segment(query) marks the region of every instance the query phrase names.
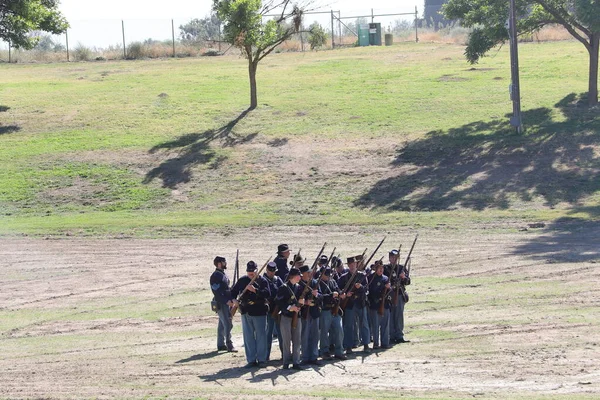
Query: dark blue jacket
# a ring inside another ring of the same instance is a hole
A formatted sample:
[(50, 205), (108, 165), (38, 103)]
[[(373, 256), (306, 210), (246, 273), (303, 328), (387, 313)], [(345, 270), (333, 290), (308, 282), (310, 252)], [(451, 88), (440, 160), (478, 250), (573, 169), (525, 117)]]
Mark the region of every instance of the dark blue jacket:
[(212, 291), (216, 301), (221, 305), (225, 305), (228, 301), (232, 300), (232, 296), (229, 288), (230, 282), (224, 271), (217, 269), (213, 273), (210, 278), (210, 283)]
[[(384, 286), (389, 282), (389, 278), (385, 275), (379, 276), (376, 273), (372, 278), (369, 285), (369, 292), (368, 296), (369, 300), (369, 308), (373, 310), (379, 309), (381, 303), (381, 299), (384, 292), (388, 290)], [(384, 300), (385, 302), (385, 308), (388, 309), (390, 308), (390, 303)], [(388, 294), (392, 292), (390, 291)]]
[(272, 280), (267, 276), (267, 273), (264, 273), (263, 277), (265, 278), (268, 283), (270, 292), (269, 302), (271, 310), (272, 310), (275, 305), (275, 299), (279, 288), (284, 285), (284, 283), (280, 277), (276, 275), (274, 277)]
[[(315, 305), (309, 307), (309, 313), (312, 318), (315, 319), (319, 318), (321, 314), (321, 309), (322, 297), (320, 293), (318, 293), (316, 298), (313, 299), (312, 290), (314, 289), (318, 289), (318, 282), (316, 279), (312, 279), (308, 282), (310, 282), (310, 287), (307, 291), (307, 293), (304, 297), (306, 301), (306, 305), (310, 301), (314, 301)], [(303, 279), (299, 283), (300, 287), (303, 293), (307, 284)]]
[(281, 315), (289, 317), (293, 316), (292, 312), (288, 311), (288, 306), (294, 305), (299, 306), (298, 301), (300, 295), (302, 290), (299, 284), (293, 285), (289, 281), (278, 289), (277, 295), (275, 300), (280, 310)]
[(338, 292), (339, 295), (341, 291), (338, 286), (335, 280), (330, 278), (328, 281), (321, 280), (319, 283), (319, 290), (321, 294), (322, 298), (322, 310), (331, 310), (339, 300), (333, 298), (333, 292)]
[[(359, 270), (352, 281), (352, 284), (346, 292), (353, 292), (353, 296), (347, 301), (346, 307), (352, 307), (356, 304), (360, 307), (364, 307), (366, 303), (367, 282), (365, 273)], [(340, 277), (337, 283), (339, 287), (343, 290), (348, 282), (352, 277), (352, 273), (348, 271)], [(360, 283), (362, 286), (358, 289), (354, 288), (356, 283)]]
[(277, 270), (276, 275), (278, 276), (285, 282), (290, 269), (288, 265), (288, 263), (287, 259), (286, 259), (280, 255), (278, 255), (274, 260), (277, 266)]
[[(247, 314), (251, 316), (263, 316), (267, 314), (269, 309), (268, 302), (270, 295), (269, 285), (267, 281), (264, 277), (260, 276), (254, 281), (253, 285), (257, 290), (256, 294), (248, 290), (238, 299), (240, 304), (240, 310), (242, 314)], [(248, 276), (242, 276), (231, 289), (231, 296), (235, 298), (241, 293), (242, 293), (251, 280)]]
[(400, 273), (405, 272), (405, 278), (401, 280), (400, 284), (407, 287), (411, 283), (408, 270), (402, 265), (397, 266), (393, 266), (390, 264), (384, 265), (384, 274), (390, 279), (392, 286), (396, 287), (398, 282), (396, 271), (398, 270)]

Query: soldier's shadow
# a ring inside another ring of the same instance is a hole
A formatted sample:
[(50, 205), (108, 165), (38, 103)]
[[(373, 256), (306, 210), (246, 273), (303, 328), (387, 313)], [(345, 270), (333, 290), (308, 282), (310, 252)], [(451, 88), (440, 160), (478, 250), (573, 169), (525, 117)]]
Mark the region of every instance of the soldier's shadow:
[(212, 358), (222, 354), (226, 354), (226, 352), (220, 352), (216, 350), (208, 353), (198, 354), (197, 354), (181, 360), (174, 362), (177, 364), (184, 363), (201, 360)]

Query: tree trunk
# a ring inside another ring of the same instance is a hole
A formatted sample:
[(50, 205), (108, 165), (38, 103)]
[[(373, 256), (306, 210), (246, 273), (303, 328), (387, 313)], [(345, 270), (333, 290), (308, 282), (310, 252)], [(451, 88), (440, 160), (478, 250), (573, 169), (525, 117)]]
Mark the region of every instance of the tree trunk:
[(257, 63), (256, 63), (249, 59), (249, 69), (250, 91), (250, 109), (254, 109), (258, 106), (257, 97), (257, 86), (256, 79)]
[(599, 57), (600, 37), (600, 33), (593, 33), (591, 36), (589, 52), (590, 56), (589, 69), (589, 78), (588, 103), (591, 107), (598, 103), (598, 73)]

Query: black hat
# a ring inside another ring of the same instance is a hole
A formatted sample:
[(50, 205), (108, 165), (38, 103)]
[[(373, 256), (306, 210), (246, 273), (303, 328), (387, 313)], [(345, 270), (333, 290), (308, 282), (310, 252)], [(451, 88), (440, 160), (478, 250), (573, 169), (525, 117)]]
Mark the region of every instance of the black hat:
[(300, 267), (299, 270), (302, 273), (308, 272), (310, 269), (311, 268), (307, 265), (304, 265)]
[(295, 276), (299, 276), (300, 274), (300, 273), (299, 269), (295, 268), (291, 268), (288, 274), (288, 278), (290, 278)]
[(355, 257), (349, 257), (348, 256), (347, 261), (348, 264), (353, 263), (357, 261)]
[(357, 262), (359, 262), (363, 260), (364, 258), (365, 257), (361, 254), (362, 255), (358, 255), (354, 257)]
[(290, 261), (290, 265), (294, 265), (296, 263), (303, 263), (307, 260), (299, 254), (294, 255), (294, 256), (292, 261)]
[(288, 245), (286, 244), (281, 244), (279, 245), (278, 246), (278, 253), (282, 253), (283, 252), (288, 251), (290, 250)]
[(326, 268), (323, 272), (323, 275), (329, 277), (331, 276), (332, 270), (330, 268)]
[(332, 256), (331, 264), (332, 268), (337, 268), (343, 266), (343, 261), (339, 258), (334, 256), (333, 258)]
[(328, 261), (328, 257), (325, 255), (321, 255), (319, 259), (319, 263), (322, 264), (326, 264)]
[(247, 264), (246, 272), (255, 272), (258, 268), (257, 264), (253, 261), (249, 261)]
[(399, 251), (395, 249), (392, 249), (389, 253), (389, 255), (393, 255), (397, 256), (399, 253)]
[(277, 268), (277, 266), (275, 262), (271, 261), (267, 264), (267, 270), (271, 271), (275, 271)]
[(384, 265), (382, 260), (376, 260), (374, 263), (374, 265), (375, 267), (382, 266)]
[(226, 261), (226, 259), (224, 257), (220, 256), (216, 256), (214, 260), (214, 264), (215, 266), (219, 263), (225, 263)]

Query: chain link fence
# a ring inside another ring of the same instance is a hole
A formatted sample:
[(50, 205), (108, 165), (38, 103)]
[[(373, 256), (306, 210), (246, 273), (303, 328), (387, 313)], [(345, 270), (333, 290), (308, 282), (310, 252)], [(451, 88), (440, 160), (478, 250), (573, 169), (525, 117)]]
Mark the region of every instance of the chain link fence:
[[(34, 50), (21, 50), (12, 48), (9, 43), (0, 41), (0, 62), (53, 62), (178, 57), (192, 57), (205, 55), (240, 54), (238, 50), (222, 40), (220, 34), (201, 40), (189, 40), (182, 28), (188, 26), (194, 18), (189, 19), (131, 20), (90, 20), (70, 21), (70, 27), (66, 33), (61, 35), (50, 35), (40, 32), (40, 41)], [(314, 23), (318, 23), (328, 35), (328, 41), (324, 47), (329, 49), (344, 46), (353, 46), (357, 44), (357, 26), (371, 22), (379, 22), (385, 33), (393, 33), (397, 40), (407, 40), (418, 41), (419, 16), (416, 6), (413, 10), (355, 10), (343, 11), (337, 10), (306, 12), (304, 19), (305, 28)], [(282, 45), (280, 51), (309, 51), (308, 32), (297, 35)]]

